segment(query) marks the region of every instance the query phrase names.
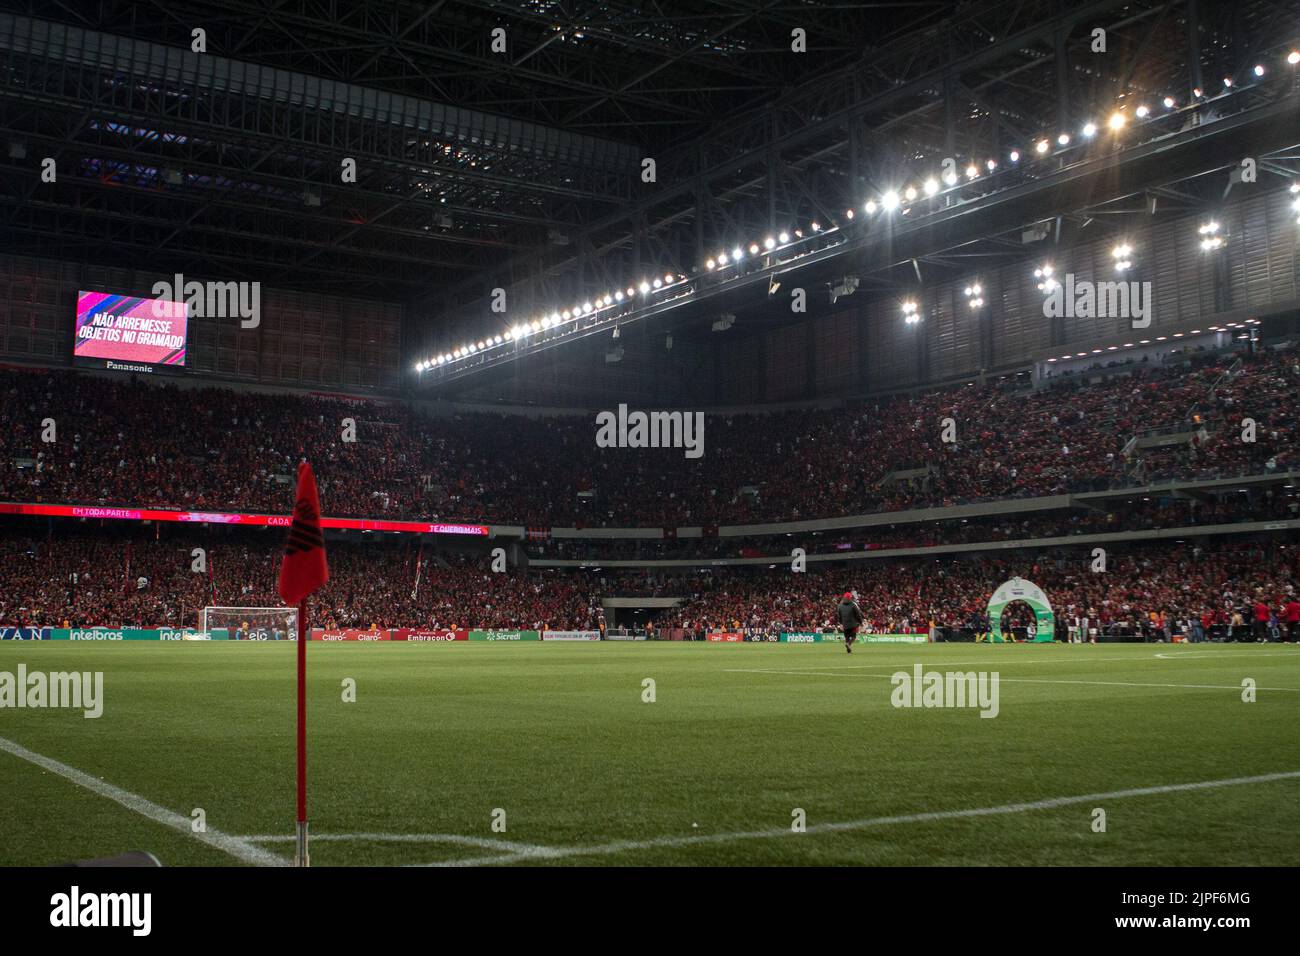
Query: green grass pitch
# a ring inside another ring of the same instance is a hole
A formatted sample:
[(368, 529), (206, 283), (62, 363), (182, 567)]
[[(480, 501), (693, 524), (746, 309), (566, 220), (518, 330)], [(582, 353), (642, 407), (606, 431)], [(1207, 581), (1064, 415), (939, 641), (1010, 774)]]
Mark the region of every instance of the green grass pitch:
[[(543, 865), (855, 864), (860, 865), (1295, 865), (1300, 858), (1300, 648), (1283, 645), (914, 646), (860, 645), (850, 657), (840, 645), (727, 645), (655, 643), (394, 645), (312, 645), (309, 649), (309, 806), (313, 866), (487, 862)], [(0, 646), (0, 671), (103, 671), (105, 710), (98, 720), (67, 710), (0, 710), (0, 793), (0, 865), (36, 865), (148, 848), (167, 865), (239, 865), (241, 846), (290, 860), (294, 810), (294, 643), (85, 644), (6, 642)], [(905, 709), (892, 707), (890, 674), (918, 662), (935, 671), (997, 671), (1001, 713), (989, 720), (970, 709)], [(201, 807), (209, 831), (234, 840), (234, 852), (138, 812), (11, 752), (15, 744), (188, 819)], [(1230, 780), (1236, 784), (1133, 794), (1122, 791)], [(795, 809), (805, 811), (807, 832), (792, 832)], [(1259, 687), (1254, 703), (1242, 702), (1247, 677)], [(356, 681), (356, 702), (342, 700), (346, 678)], [(655, 680), (655, 702), (643, 702), (645, 678)], [(1105, 832), (1094, 832), (1095, 809), (1105, 810)], [(504, 811), (505, 832), (492, 829), (496, 810)]]

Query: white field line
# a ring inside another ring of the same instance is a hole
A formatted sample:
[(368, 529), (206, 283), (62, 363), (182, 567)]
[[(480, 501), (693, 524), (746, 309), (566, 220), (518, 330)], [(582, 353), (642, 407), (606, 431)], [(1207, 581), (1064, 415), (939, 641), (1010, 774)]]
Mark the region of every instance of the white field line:
[[(1014, 658), (1000, 658), (997, 662), (999, 666), (1010, 665), (1065, 664), (1111, 662), (1145, 663), (1139, 655), (1122, 657), (1090, 657), (1058, 658), (1038, 657), (1034, 659)], [(1300, 661), (1300, 649), (1293, 651), (1267, 652), (1258, 653), (1250, 651), (1205, 652), (1196, 651), (1165, 653), (1156, 653), (1151, 656), (1166, 661), (1185, 657), (1214, 658), (1233, 656), (1270, 657), (1284, 657), (1293, 656)], [(899, 666), (909, 666), (917, 662), (929, 667), (970, 665), (973, 661), (969, 658), (961, 661), (930, 661), (923, 658), (910, 657), (897, 662)], [(896, 665), (894, 661), (888, 660), (859, 664), (832, 665), (838, 670), (862, 669)]]
[(742, 840), (803, 836), (808, 834), (847, 832), (894, 825), (1004, 815), (1119, 799), (1300, 779), (1300, 770), (1252, 776), (1128, 789), (1099, 793), (1060, 797), (997, 806), (908, 814), (808, 825), (804, 834), (796, 834), (788, 827), (763, 830), (741, 831), (699, 836), (661, 837), (644, 840), (624, 840), (599, 845), (544, 848), (537, 851), (434, 863), (424, 865), (458, 867), (487, 865), (573, 857), (613, 855), (632, 851), (734, 842)]
[[(1241, 691), (1241, 685), (1220, 685), (1198, 684), (1097, 681), (1055, 679), (1011, 678), (998, 676), (1001, 683), (1018, 682), (1052, 684), (1161, 688), (1208, 689)], [(745, 673), (791, 675), (796, 676), (875, 677), (889, 677), (898, 670), (889, 672), (879, 671), (870, 672), (861, 670), (851, 673), (828, 670), (783, 670), (763, 668), (764, 669), (724, 669), (725, 673)], [(1300, 688), (1280, 687), (1256, 687), (1257, 690), (1292, 692), (1300, 692)]]
[[(446, 833), (312, 833), (310, 837), (310, 843), (329, 842), (425, 843), (447, 843), (518, 853), (544, 851), (550, 848), (541, 845)], [(252, 843), (292, 843), (296, 841), (296, 834), (239, 835), (238, 839)]]
[(1155, 653), (1154, 657), (1166, 660), (1182, 659), (1190, 657), (1199, 658), (1216, 658), (1222, 656), (1282, 657), (1291, 656), (1300, 657), (1300, 650), (1292, 651), (1260, 652), (1242, 651), (1220, 652), (1191, 651), (1168, 653)]
[(205, 832), (197, 833), (192, 830), (192, 819), (164, 808), (138, 795), (129, 792), (51, 758), (33, 752), (10, 740), (0, 737), (0, 749), (66, 779), (80, 787), (107, 798), (140, 815), (226, 853), (244, 863), (263, 866), (287, 866), (287, 860), (239, 837), (229, 835), (210, 827)]

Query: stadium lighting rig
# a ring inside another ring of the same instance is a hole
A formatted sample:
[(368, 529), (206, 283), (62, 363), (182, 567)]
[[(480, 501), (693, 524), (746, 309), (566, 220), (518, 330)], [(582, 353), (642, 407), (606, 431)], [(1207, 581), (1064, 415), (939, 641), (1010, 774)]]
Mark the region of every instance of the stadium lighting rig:
[(964, 288), (964, 292), (968, 302), (968, 306), (974, 309), (982, 308), (985, 302), (982, 287), (978, 282)]
[[(1047, 363), (1067, 362), (1077, 358), (1085, 358), (1091, 355), (1101, 354), (1105, 351), (1118, 351), (1122, 348), (1134, 348), (1137, 344), (1144, 345), (1150, 344), (1150, 340), (1143, 339), (1140, 343), (1126, 342), (1121, 345), (1109, 345), (1104, 348), (1094, 348), (1089, 351), (1085, 351), (1074, 353), (1067, 353), (1057, 358), (1053, 357), (1047, 359)], [(1200, 334), (1198, 330), (1192, 334)]]
[[(417, 373), (463, 361), (536, 336), (542, 336), (548, 340), (568, 335), (623, 316), (629, 306), (634, 305), (637, 295), (648, 298), (660, 291), (676, 295), (694, 292), (687, 276), (679, 273), (667, 272), (661, 275), (641, 279), (639, 283), (575, 303), (566, 309), (553, 311), (513, 325), (499, 333), (449, 349), (417, 363), (414, 367)], [(743, 258), (743, 251), (736, 247), (729, 257), (725, 252), (715, 261), (714, 266)], [(789, 233), (781, 232), (783, 239), (789, 240)]]
[[(602, 322), (612, 318), (600, 316), (605, 309), (619, 309), (620, 317), (638, 294), (646, 299), (661, 292), (676, 293), (693, 290), (686, 274), (680, 272), (647, 278), (618, 292), (516, 324), (498, 334), (450, 348), (415, 364), (417, 374), (473, 358), (544, 333), (549, 338), (580, 330), (567, 325), (593, 317)], [(921, 198), (934, 199), (945, 189), (958, 189), (983, 178), (984, 170), (992, 177), (1001, 166), (993, 156), (980, 161), (973, 156), (966, 161), (963, 178), (955, 170), (890, 189), (867, 199), (860, 209), (868, 216), (911, 211), (909, 205)], [(718, 275), (731, 267), (738, 271), (746, 258), (781, 251), (805, 239), (802, 229), (792, 227), (773, 235), (739, 244), (711, 255), (693, 271)], [(1130, 114), (1122, 107), (1111, 110), (1104, 125), (1117, 137), (1136, 121), (1153, 120), (1153, 111), (1147, 104), (1140, 104)], [(1070, 131), (1060, 130), (1054, 135), (1046, 133), (1033, 142), (1032, 155), (1046, 158), (1077, 145)], [(1100, 130), (1098, 122), (1089, 119), (1078, 130), (1079, 142), (1095, 140)], [(1241, 71), (1241, 76), (1262, 82), (1268, 73), (1265, 63), (1256, 62)], [(1223, 96), (1254, 85), (1238, 83), (1231, 73), (1222, 77)], [(1050, 272), (1038, 274), (1040, 291), (1051, 292), (1057, 284)], [(808, 235), (828, 233), (841, 227), (811, 222)], [(1168, 112), (1179, 108), (1178, 98), (1166, 94), (1158, 100)], [(1133, 266), (1131, 255), (1115, 256), (1117, 270), (1123, 272)], [(1009, 164), (1019, 164), (1024, 154), (1017, 146), (1005, 154)], [(1292, 50), (1285, 55), (1285, 62), (1293, 68), (1300, 65), (1300, 50)], [(1192, 101), (1207, 99), (1207, 91), (1198, 87), (1192, 92)], [(845, 220), (856, 219), (855, 207), (844, 210)], [(1300, 223), (1300, 205), (1295, 209)]]
[(1126, 242), (1122, 242), (1114, 247), (1111, 252), (1112, 257), (1115, 261), (1114, 266), (1117, 271), (1122, 273), (1127, 271), (1133, 267), (1133, 248)]
[(1037, 287), (1040, 292), (1047, 293), (1051, 293), (1059, 286), (1059, 282), (1054, 278), (1054, 268), (1049, 262), (1035, 269), (1034, 275), (1038, 280)]
[(1198, 233), (1201, 237), (1200, 244), (1201, 250), (1207, 252), (1222, 248), (1225, 242), (1225, 238), (1220, 231), (1220, 224), (1215, 220), (1211, 220), (1198, 227)]
[(901, 308), (905, 323), (909, 325), (918, 324), (921, 320), (918, 304), (913, 300), (907, 300), (902, 303)]

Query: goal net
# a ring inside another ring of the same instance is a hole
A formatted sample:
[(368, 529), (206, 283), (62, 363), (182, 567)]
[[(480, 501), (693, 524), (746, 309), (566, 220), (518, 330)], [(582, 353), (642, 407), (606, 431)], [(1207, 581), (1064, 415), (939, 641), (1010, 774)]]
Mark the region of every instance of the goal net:
[(202, 609), (199, 623), (201, 632), (211, 635), (215, 631), (224, 630), (229, 640), (297, 640), (298, 609), (293, 607), (231, 607), (209, 606)]

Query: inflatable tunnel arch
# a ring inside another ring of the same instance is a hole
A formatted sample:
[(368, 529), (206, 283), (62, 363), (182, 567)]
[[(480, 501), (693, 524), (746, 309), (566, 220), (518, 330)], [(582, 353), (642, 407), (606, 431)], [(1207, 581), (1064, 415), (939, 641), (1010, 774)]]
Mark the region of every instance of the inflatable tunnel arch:
[(1001, 615), (1006, 606), (1015, 601), (1025, 601), (1034, 612), (1036, 624), (1035, 642), (1050, 642), (1054, 640), (1055, 624), (1054, 614), (1046, 594), (1035, 584), (1014, 576), (997, 588), (990, 599), (987, 610), (990, 626), (990, 642), (1005, 642), (1001, 627)]

